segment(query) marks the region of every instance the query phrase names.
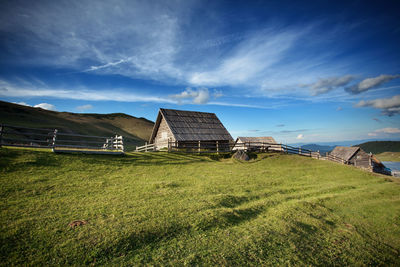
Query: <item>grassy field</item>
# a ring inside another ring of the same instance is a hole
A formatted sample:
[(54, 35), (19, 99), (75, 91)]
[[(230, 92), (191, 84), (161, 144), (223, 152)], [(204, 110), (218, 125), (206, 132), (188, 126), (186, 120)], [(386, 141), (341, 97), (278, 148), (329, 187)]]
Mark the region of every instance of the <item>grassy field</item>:
[(389, 161), (400, 162), (400, 152), (384, 152), (376, 155), (379, 160), (384, 161)]
[[(262, 154), (250, 162), (240, 162), (230, 159), (212, 160), (204, 156), (170, 154), (166, 153), (136, 153), (123, 156), (66, 154), (8, 149), (0, 150), (1, 265), (80, 265), (84, 264), (119, 265), (285, 265), (400, 265), (400, 184), (383, 176), (368, 173), (349, 166), (297, 156), (270, 154)], [(72, 220), (86, 220), (88, 224), (72, 228), (67, 226)]]

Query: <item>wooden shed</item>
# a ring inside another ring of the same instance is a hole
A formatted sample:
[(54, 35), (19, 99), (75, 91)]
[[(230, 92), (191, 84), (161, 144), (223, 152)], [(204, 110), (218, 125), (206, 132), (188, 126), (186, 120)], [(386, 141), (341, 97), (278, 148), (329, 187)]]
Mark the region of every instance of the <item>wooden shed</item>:
[(366, 153), (364, 150), (359, 147), (349, 147), (337, 146), (332, 150), (330, 154), (336, 157), (338, 157), (344, 160), (345, 164), (354, 165), (354, 166), (370, 170), (371, 171), (381, 173), (386, 173), (385, 167), (374, 155)]
[(229, 146), (230, 142), (233, 142), (233, 139), (222, 123), (214, 113), (201, 112), (164, 109), (160, 108), (149, 142), (154, 144), (156, 150), (168, 147), (168, 142), (173, 142), (176, 148), (187, 148), (199, 145), (206, 146), (218, 146), (220, 150), (229, 150)]
[(275, 141), (273, 137), (238, 137), (235, 142), (234, 150), (255, 150), (274, 151), (282, 151), (282, 146)]

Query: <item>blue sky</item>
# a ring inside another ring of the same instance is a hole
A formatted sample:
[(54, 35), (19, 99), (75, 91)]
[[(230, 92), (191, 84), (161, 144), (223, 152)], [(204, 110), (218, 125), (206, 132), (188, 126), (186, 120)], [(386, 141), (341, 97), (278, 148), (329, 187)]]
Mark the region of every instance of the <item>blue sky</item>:
[(215, 112), (233, 136), (272, 136), (280, 142), (291, 143), (311, 143), (348, 140), (375, 139), (400, 139), (400, 1), (176, 1), (0, 1), (0, 100), (61, 111), (93, 113), (108, 113), (121, 112), (155, 121), (159, 107)]

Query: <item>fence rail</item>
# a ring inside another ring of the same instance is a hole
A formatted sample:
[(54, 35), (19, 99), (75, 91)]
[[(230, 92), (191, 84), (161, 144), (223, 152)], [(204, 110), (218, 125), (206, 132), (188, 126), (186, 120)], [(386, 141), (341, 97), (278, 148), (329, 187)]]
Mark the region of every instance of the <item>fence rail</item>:
[(116, 135), (112, 137), (96, 136), (84, 135), (80, 134), (64, 133), (60, 132), (56, 129), (31, 128), (2, 124), (0, 127), (0, 146), (26, 147), (39, 148), (44, 148), (53, 149), (54, 152), (72, 152), (76, 150), (82, 151), (87, 150), (94, 153), (107, 152), (124, 152), (123, 137)]
[[(344, 164), (348, 163), (344, 159), (328, 154), (326, 156), (322, 156), (319, 151), (313, 151), (299, 147), (295, 147), (284, 144), (261, 142), (249, 142), (241, 143), (214, 141), (196, 141), (186, 142), (172, 141), (168, 140), (168, 152), (177, 152), (201, 154), (202, 153), (209, 153), (232, 152), (236, 150), (254, 151), (261, 152), (277, 152), (289, 154), (294, 154), (313, 158), (317, 159), (328, 160)], [(147, 152), (156, 150), (155, 144), (146, 144), (146, 145), (136, 148), (136, 152)]]
[(142, 146), (136, 147), (135, 153), (136, 152), (144, 152), (155, 151), (155, 145), (153, 144), (147, 144), (147, 141), (144, 146)]

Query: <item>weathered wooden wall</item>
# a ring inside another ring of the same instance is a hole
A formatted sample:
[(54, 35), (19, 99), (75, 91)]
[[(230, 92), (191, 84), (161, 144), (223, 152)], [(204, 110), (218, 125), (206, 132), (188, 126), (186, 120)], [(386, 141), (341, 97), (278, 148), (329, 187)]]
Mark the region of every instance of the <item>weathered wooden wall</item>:
[[(156, 135), (154, 139), (154, 143), (156, 150), (160, 150), (159, 149), (168, 147), (168, 140), (173, 141), (175, 141), (175, 139), (173, 135), (164, 118), (162, 118), (158, 129)], [(166, 133), (166, 136), (163, 136), (162, 132)]]
[(354, 165), (357, 167), (368, 169), (372, 167), (371, 164), (370, 159), (370, 155), (364, 151), (360, 149), (350, 160), (350, 164)]

